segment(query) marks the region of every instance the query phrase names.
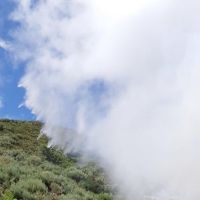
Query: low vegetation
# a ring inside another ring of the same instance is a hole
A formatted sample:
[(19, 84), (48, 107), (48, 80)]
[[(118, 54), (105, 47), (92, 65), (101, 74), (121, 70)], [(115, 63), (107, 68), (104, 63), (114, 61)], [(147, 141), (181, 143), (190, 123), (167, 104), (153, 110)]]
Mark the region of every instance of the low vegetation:
[(54, 149), (47, 148), (47, 138), (44, 136), (37, 140), (42, 124), (38, 122), (19, 121), (15, 120), (1, 119), (0, 122), (0, 200), (7, 200), (19, 199), (28, 200), (114, 200), (115, 196), (111, 191), (111, 187), (108, 182), (104, 171), (93, 162), (88, 163), (87, 166), (80, 167), (77, 163), (77, 157), (72, 155), (63, 155), (62, 151), (57, 151)]

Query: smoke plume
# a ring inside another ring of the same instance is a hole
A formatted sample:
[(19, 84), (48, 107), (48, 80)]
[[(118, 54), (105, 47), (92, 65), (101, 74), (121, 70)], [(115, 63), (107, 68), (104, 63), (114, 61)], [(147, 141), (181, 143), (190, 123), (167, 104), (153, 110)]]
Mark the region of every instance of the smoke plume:
[[(26, 62), (26, 73), (22, 78), (19, 85), (26, 89), (25, 104), (38, 118), (46, 123), (42, 130), (50, 139), (49, 146), (61, 146), (66, 152), (80, 150), (95, 153), (106, 167), (113, 181), (119, 184), (124, 199), (142, 200), (150, 196), (160, 200), (195, 200), (200, 198), (200, 160), (200, 77), (200, 33), (199, 12), (200, 2), (196, 0), (150, 0), (134, 1), (104, 0), (74, 0), (70, 1), (62, 0), (40, 0), (36, 1), (26, 0), (16, 0), (17, 7), (10, 16), (12, 20), (19, 22), (19, 26), (11, 32), (13, 39), (12, 50), (15, 60)], [(64, 131), (61, 127), (68, 127), (68, 132)]]

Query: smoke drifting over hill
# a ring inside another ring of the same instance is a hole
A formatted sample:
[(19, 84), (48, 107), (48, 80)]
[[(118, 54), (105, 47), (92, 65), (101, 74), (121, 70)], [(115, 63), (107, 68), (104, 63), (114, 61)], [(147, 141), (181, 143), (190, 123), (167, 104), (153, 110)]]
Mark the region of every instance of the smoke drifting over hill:
[[(200, 70), (199, 66), (200, 42), (200, 35), (199, 12), (200, 2), (196, 0), (183, 0), (137, 1), (89, 0), (67, 1), (63, 0), (31, 1), (16, 1), (17, 8), (11, 15), (12, 20), (18, 21), (20, 25), (17, 29), (12, 31), (13, 40), (12, 49), (14, 58), (19, 61), (26, 61), (27, 65), (26, 73), (19, 84), (26, 89), (25, 105), (32, 110), (39, 120), (45, 121), (45, 126), (42, 130), (52, 139), (50, 144), (63, 146), (67, 140), (67, 136), (63, 138), (61, 134), (54, 130), (55, 125), (62, 125), (76, 130), (81, 136), (69, 137), (73, 145), (65, 150), (72, 150), (83, 149), (98, 154), (103, 164), (105, 164), (113, 180), (119, 183), (127, 199), (143, 200), (148, 196), (153, 196), (160, 200), (176, 199), (181, 200), (197, 200), (200, 196), (200, 163), (199, 159), (200, 153), (200, 88)], [(83, 140), (85, 145), (80, 145)]]

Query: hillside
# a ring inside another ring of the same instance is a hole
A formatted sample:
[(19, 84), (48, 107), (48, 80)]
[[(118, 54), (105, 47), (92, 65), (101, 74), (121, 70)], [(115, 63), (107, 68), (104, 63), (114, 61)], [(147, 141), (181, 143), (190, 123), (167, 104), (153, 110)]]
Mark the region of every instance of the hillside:
[(111, 200), (115, 199), (112, 193), (104, 171), (93, 162), (88, 163), (87, 166), (80, 167), (77, 163), (77, 157), (72, 155), (63, 156), (62, 152), (47, 148), (47, 138), (44, 136), (37, 140), (42, 125), (40, 122), (30, 121), (19, 121), (15, 120), (1, 119), (0, 122), (0, 199), (9, 200), (15, 199), (34, 200)]

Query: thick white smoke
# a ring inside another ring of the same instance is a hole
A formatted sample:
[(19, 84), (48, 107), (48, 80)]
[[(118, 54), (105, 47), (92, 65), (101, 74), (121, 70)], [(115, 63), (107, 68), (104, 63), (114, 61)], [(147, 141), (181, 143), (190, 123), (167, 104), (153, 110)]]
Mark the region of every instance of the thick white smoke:
[[(63, 0), (43, 0), (35, 1), (21, 0), (16, 2), (18, 8), (10, 15), (13, 20), (19, 21), (20, 27), (12, 32), (14, 40), (12, 49), (16, 60), (26, 60), (27, 66), (26, 73), (19, 84), (26, 89), (25, 105), (32, 110), (39, 120), (45, 120), (45, 126), (43, 130), (51, 139), (50, 145), (59, 145), (67, 151), (82, 149), (96, 153), (107, 168), (112, 178), (121, 185), (121, 189), (127, 199), (143, 200), (148, 196), (153, 196), (160, 200), (176, 199), (181, 200), (195, 200), (200, 198), (200, 163), (199, 159), (200, 155), (200, 66), (200, 33), (199, 12), (200, 4), (199, 0), (181, 0), (140, 1), (86, 0), (69, 1)], [(78, 134), (71, 130), (67, 133), (55, 125), (62, 126), (77, 130)]]

